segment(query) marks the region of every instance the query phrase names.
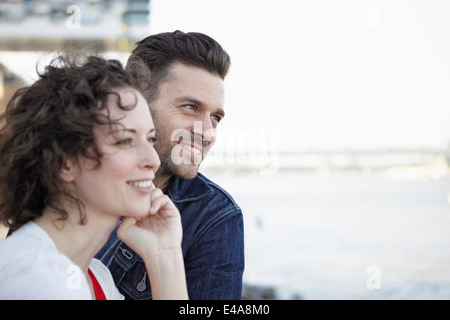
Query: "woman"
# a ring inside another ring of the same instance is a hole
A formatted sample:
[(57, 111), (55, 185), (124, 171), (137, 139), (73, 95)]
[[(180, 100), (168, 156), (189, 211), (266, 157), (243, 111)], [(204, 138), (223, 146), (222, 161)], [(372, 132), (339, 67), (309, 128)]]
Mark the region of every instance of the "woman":
[(122, 299), (107, 268), (93, 257), (103, 246), (120, 219), (124, 217), (118, 230), (119, 237), (143, 258), (151, 284), (153, 299), (186, 299), (187, 293), (181, 245), (182, 231), (179, 213), (169, 198), (153, 185), (152, 181), (160, 164), (158, 156), (153, 147), (155, 131), (147, 103), (140, 93), (133, 89), (128, 75), (118, 61), (91, 56), (81, 65), (60, 57), (48, 66), (38, 81), (29, 87), (18, 90), (9, 103), (5, 112), (0, 119), (3, 125), (0, 137), (0, 221), (16, 231), (0, 244), (0, 299)]

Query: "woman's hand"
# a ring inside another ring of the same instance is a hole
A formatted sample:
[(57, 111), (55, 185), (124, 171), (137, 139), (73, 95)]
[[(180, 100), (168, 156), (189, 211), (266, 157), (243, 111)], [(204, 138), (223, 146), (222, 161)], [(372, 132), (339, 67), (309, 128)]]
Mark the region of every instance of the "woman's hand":
[(174, 299), (179, 300), (184, 299), (188, 299), (188, 294), (186, 282), (183, 256), (181, 247), (182, 233), (181, 218), (179, 212), (169, 197), (163, 194), (160, 189), (154, 189), (151, 194), (151, 206), (148, 217), (137, 219), (130, 217), (125, 217), (122, 222), (117, 231), (118, 236), (144, 260), (151, 285), (153, 299)]
[(160, 188), (154, 188), (150, 196), (151, 206), (148, 216), (138, 219), (131, 217), (125, 217), (118, 229), (117, 234), (125, 243), (143, 258), (168, 253), (172, 250), (181, 250), (182, 233), (181, 218), (178, 210), (168, 196), (164, 195)]

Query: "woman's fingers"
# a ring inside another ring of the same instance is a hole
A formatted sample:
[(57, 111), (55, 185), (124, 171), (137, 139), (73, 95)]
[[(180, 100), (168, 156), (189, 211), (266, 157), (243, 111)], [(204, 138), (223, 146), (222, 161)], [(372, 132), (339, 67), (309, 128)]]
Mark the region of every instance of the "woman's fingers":
[(158, 212), (161, 208), (165, 208), (169, 202), (170, 201), (169, 197), (163, 194), (162, 194), (157, 197), (153, 199), (152, 199), (151, 203), (150, 214), (154, 214)]

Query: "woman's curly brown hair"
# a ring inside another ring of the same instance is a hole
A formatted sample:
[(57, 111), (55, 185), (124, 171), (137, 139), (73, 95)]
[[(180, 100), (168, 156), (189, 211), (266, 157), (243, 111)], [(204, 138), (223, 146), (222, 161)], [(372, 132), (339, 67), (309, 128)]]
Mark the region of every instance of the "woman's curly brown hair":
[[(59, 204), (62, 196), (76, 204), (80, 210), (81, 223), (85, 222), (82, 203), (67, 190), (58, 174), (65, 158), (77, 159), (82, 156), (95, 160), (100, 165), (101, 152), (96, 145), (93, 129), (95, 125), (106, 125), (116, 123), (110, 119), (106, 102), (109, 94), (117, 94), (113, 90), (123, 87), (131, 87), (131, 80), (118, 60), (109, 60), (96, 56), (87, 57), (81, 62), (76, 59), (60, 56), (47, 66), (36, 82), (30, 86), (18, 90), (9, 102), (4, 113), (0, 117), (1, 128), (0, 133), (0, 220), (5, 226), (16, 229), (29, 221), (41, 216), (45, 207), (61, 215), (62, 220), (66, 219), (68, 214)], [(125, 110), (131, 107), (121, 106), (119, 98), (118, 105)]]

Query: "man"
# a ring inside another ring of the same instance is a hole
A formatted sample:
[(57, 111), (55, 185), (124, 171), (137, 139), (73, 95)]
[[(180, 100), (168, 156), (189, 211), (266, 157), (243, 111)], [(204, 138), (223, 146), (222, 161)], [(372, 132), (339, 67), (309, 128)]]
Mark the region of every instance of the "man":
[[(161, 160), (161, 164), (154, 181), (156, 186), (162, 189), (172, 200), (180, 211), (183, 225), (183, 238), (182, 245), (188, 289), (190, 299), (240, 299), (242, 290), (242, 277), (244, 269), (243, 220), (241, 209), (227, 192), (198, 172), (199, 166), (208, 151), (214, 143), (217, 127), (224, 116), (224, 80), (230, 65), (230, 59), (228, 55), (216, 41), (204, 34), (176, 31), (172, 33), (163, 33), (150, 36), (137, 43), (127, 63), (127, 68), (147, 101), (155, 124), (157, 141), (154, 146)], [(97, 255), (109, 268), (120, 291), (127, 299), (152, 299), (144, 261), (122, 242), (114, 232), (107, 244)]]

